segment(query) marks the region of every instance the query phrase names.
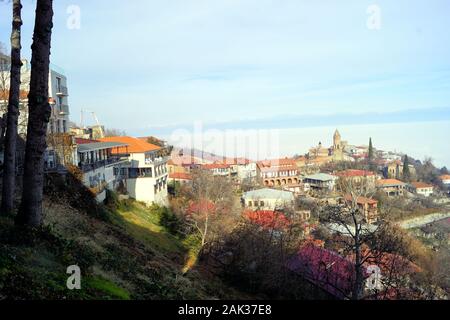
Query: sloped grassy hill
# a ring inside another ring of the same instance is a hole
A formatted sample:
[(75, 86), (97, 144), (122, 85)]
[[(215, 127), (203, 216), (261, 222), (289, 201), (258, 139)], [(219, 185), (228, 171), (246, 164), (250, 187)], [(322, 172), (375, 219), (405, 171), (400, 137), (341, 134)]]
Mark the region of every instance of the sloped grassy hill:
[[(40, 230), (31, 232), (15, 229), (11, 218), (0, 218), (0, 299), (197, 299), (246, 298), (244, 295), (226, 286), (218, 279), (195, 267), (197, 244), (193, 238), (181, 239), (169, 233), (159, 222), (163, 209), (156, 207), (148, 208), (141, 204), (133, 201), (117, 202), (113, 209), (105, 210), (101, 218), (96, 217), (73, 208), (65, 201), (57, 201), (48, 199), (44, 202), (45, 226)], [(82, 270), (82, 289), (70, 291), (66, 287), (67, 276), (66, 267), (77, 264)]]

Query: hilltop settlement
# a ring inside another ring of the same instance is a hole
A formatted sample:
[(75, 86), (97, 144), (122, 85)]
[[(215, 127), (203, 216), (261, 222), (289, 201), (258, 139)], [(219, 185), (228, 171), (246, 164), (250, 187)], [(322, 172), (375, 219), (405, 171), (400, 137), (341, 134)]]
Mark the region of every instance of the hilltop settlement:
[[(70, 123), (67, 81), (63, 71), (53, 66), (49, 76), (49, 101), (52, 107), (44, 165), (46, 176), (75, 176), (99, 204), (108, 203), (112, 193), (122, 200), (132, 200), (149, 207), (168, 208), (173, 223), (168, 226), (174, 233), (197, 234), (198, 248), (184, 272), (188, 271), (203, 260), (211, 272), (234, 272), (228, 278), (237, 279), (249, 274), (263, 275), (243, 281), (246, 287), (275, 294), (277, 280), (269, 280), (277, 274), (264, 261), (277, 261), (275, 265), (302, 282), (302, 288), (312, 288), (317, 297), (339, 299), (364, 297), (370, 299), (421, 298), (432, 292), (432, 298), (446, 298), (449, 292), (447, 272), (448, 264), (436, 262), (437, 268), (427, 272), (441, 278), (433, 279), (433, 291), (418, 279), (424, 274), (426, 263), (410, 252), (411, 241), (438, 257), (448, 257), (450, 214), (450, 175), (446, 168), (435, 168), (431, 159), (419, 160), (405, 154), (378, 149), (367, 136), (368, 145), (357, 145), (344, 141), (340, 131), (331, 132), (333, 144), (327, 147), (320, 142), (304, 154), (273, 159), (228, 158), (198, 150), (174, 147), (154, 136), (132, 137), (103, 127), (92, 111), (96, 126)], [(25, 139), (27, 114), (25, 107), (20, 115), (19, 134)], [(22, 84), (21, 105), (27, 106), (27, 84), (25, 80)], [(17, 169), (19, 175), (24, 165), (19, 141)], [(5, 111), (7, 93), (0, 94), (1, 116)], [(29, 73), (29, 64), (25, 60), (22, 68), (23, 80)], [(398, 238), (390, 242), (386, 239), (394, 233)], [(253, 248), (260, 256), (249, 255)], [(289, 251), (278, 252), (278, 245)]]

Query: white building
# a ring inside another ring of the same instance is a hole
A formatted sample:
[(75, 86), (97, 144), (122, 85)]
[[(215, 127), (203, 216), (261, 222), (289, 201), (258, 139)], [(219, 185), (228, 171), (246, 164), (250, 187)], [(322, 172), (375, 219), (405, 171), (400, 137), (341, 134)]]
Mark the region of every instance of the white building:
[(218, 176), (231, 176), (232, 170), (231, 165), (227, 164), (219, 163), (213, 163), (211, 164), (206, 164), (202, 165), (202, 167), (203, 169), (211, 171), (213, 175)]
[(434, 190), (434, 187), (431, 185), (421, 182), (414, 182), (410, 184), (410, 191), (422, 196), (427, 197), (433, 194)]
[(131, 198), (144, 202), (149, 205), (155, 203), (161, 205), (167, 205), (168, 201), (168, 197), (167, 184), (168, 180), (167, 157), (159, 156), (159, 152), (163, 149), (161, 147), (150, 144), (140, 139), (129, 137), (107, 137), (109, 138), (98, 139), (102, 142), (120, 142), (129, 146), (126, 148), (120, 148), (112, 153), (117, 155), (128, 153), (128, 163), (125, 168), (126, 184), (127, 192)]
[(334, 190), (338, 177), (336, 176), (323, 173), (318, 173), (316, 174), (307, 176), (303, 178), (303, 182), (305, 185), (307, 189), (323, 190), (327, 190), (330, 191)]
[(450, 175), (441, 175), (439, 178), (442, 182), (443, 185), (448, 187), (449, 185), (450, 187)]
[(124, 172), (121, 168), (125, 168), (128, 163), (127, 153), (121, 154), (118, 150), (127, 150), (127, 144), (116, 142), (92, 142), (77, 145), (77, 155), (75, 162), (83, 174), (82, 181), (85, 186), (89, 188), (99, 202), (104, 201), (106, 197), (106, 189), (115, 190), (121, 182), (126, 183)]
[(246, 208), (253, 210), (275, 210), (284, 208), (288, 207), (293, 208), (295, 204), (295, 198), (292, 192), (273, 189), (267, 188), (263, 188), (265, 189), (254, 190), (244, 193), (242, 197), (243, 203)]
[[(67, 80), (63, 70), (56, 66), (50, 64), (49, 79), (49, 93), (49, 102), (52, 108), (50, 120), (48, 126), (49, 133), (64, 133), (68, 132), (69, 118), (69, 113)], [(28, 117), (28, 101), (27, 97), (30, 89), (31, 70), (31, 66), (27, 60), (22, 60), (23, 64), (21, 71), (21, 102), (19, 119), (18, 124), (18, 131), (21, 136), (25, 137), (26, 133)], [(9, 90), (9, 74), (10, 76), (9, 66), (3, 63), (3, 66), (0, 70), (0, 86), (4, 86), (5, 90)], [(7, 110), (0, 110), (0, 117)]]
[(237, 178), (241, 181), (256, 181), (259, 177), (259, 168), (256, 162), (248, 162), (244, 163), (238, 163), (234, 165), (235, 167), (235, 171), (237, 174)]

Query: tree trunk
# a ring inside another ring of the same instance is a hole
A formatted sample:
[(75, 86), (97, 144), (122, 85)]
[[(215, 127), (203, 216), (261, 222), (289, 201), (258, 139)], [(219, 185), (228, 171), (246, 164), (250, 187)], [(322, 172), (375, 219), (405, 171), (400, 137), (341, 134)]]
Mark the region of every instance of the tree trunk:
[(4, 214), (10, 214), (14, 213), (15, 188), (16, 176), (16, 153), (17, 131), (19, 112), (21, 73), (21, 28), (22, 24), (21, 13), (22, 6), (20, 0), (13, 0), (13, 16), (11, 40), (11, 63), (10, 78), (9, 99), (7, 115), (7, 127), (5, 140), (4, 161), (3, 186), (2, 195), (2, 203), (1, 212)]
[(362, 265), (361, 260), (362, 262), (361, 251), (361, 242), (360, 235), (358, 227), (360, 227), (355, 222), (355, 235), (354, 239), (355, 244), (354, 248), (355, 254), (355, 279), (352, 296), (352, 300), (358, 300), (362, 299), (363, 294), (364, 282), (364, 278)]
[(29, 112), (24, 170), (22, 202), (20, 210), (16, 220), (16, 224), (34, 227), (40, 226), (42, 222), (42, 205), (44, 173), (44, 153), (46, 149), (46, 137), (48, 124), (51, 113), (51, 108), (49, 104), (48, 89), (49, 66), (50, 62), (51, 32), (53, 25), (52, 21), (53, 15), (53, 0), (37, 0), (35, 24), (34, 31), (32, 49), (30, 91), (28, 96), (29, 104)]

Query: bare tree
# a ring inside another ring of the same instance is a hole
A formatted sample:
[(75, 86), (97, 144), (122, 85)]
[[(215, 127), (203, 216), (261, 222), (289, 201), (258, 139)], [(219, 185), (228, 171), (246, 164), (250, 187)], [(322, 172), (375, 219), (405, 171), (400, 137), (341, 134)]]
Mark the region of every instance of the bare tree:
[(52, 133), (47, 135), (47, 142), (49, 149), (53, 150), (57, 158), (56, 163), (60, 164), (66, 167), (74, 163), (74, 158), (75, 144), (72, 135), (67, 133)]
[(209, 171), (201, 170), (197, 170), (192, 175), (193, 180), (192, 185), (187, 191), (187, 196), (190, 199), (186, 214), (186, 221), (190, 229), (198, 234), (200, 238), (202, 248), (211, 241), (218, 235), (224, 232), (229, 227), (234, 227), (232, 220), (238, 216), (237, 201), (232, 184), (227, 178), (223, 177), (213, 176)]
[(335, 240), (341, 243), (342, 253), (350, 257), (353, 265), (353, 274), (351, 278), (351, 293), (347, 298), (355, 300), (366, 298), (365, 285), (367, 277), (368, 265), (378, 266), (378, 271), (383, 273), (383, 278), (378, 278), (378, 283), (369, 294), (377, 294), (382, 286), (384, 293), (389, 292), (389, 289), (398, 287), (400, 282), (404, 280), (405, 273), (401, 272), (409, 270), (412, 264), (408, 261), (402, 234), (383, 219), (378, 219), (377, 225), (369, 223), (374, 217), (367, 205), (370, 204), (375, 205), (369, 191), (371, 188), (366, 187), (360, 183), (356, 187), (350, 180), (340, 179), (339, 188), (343, 194), (343, 202), (337, 205), (328, 205), (323, 208), (320, 215), (321, 221), (327, 223), (330, 230), (338, 236)]
[(223, 239), (212, 244), (211, 253), (208, 257), (208, 265), (212, 271), (232, 282), (240, 289), (261, 294), (267, 294), (276, 298), (286, 298), (305, 299), (309, 296), (304, 286), (297, 281), (286, 267), (288, 260), (294, 255), (305, 240), (303, 222), (297, 219), (289, 213), (290, 208), (279, 207), (272, 211), (265, 211), (268, 215), (258, 217), (258, 211), (251, 215), (251, 211), (247, 212), (241, 220), (231, 232), (225, 235)]
[(44, 154), (46, 147), (46, 136), (48, 124), (51, 113), (48, 94), (48, 84), (50, 57), (51, 37), (53, 23), (53, 0), (37, 0), (36, 13), (32, 48), (31, 73), (29, 100), (29, 118), (28, 122), (23, 185), (25, 185), (22, 196), (22, 204), (15, 222), (19, 225), (24, 225), (34, 227), (40, 226), (42, 222), (42, 213)]
[(13, 0), (13, 16), (11, 40), (11, 68), (10, 75), (9, 98), (7, 117), (7, 125), (4, 156), (4, 168), (1, 211), (5, 214), (10, 214), (14, 212), (15, 187), (16, 177), (16, 146), (17, 142), (19, 109), (20, 97), (21, 69), (22, 65), (21, 58), (21, 28), (22, 24), (21, 13), (22, 6), (20, 0)]

